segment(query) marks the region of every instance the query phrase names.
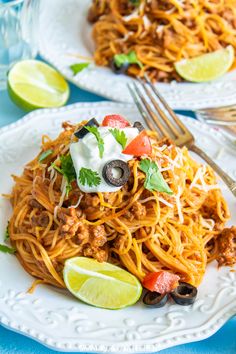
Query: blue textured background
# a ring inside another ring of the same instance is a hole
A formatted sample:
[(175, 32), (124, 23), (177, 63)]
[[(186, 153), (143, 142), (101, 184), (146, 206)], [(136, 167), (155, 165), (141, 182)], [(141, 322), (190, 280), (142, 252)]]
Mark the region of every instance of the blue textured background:
[[(165, 350), (160, 353), (165, 354), (236, 354), (236, 318), (229, 321), (221, 330), (209, 339), (199, 342), (183, 345)], [(0, 326), (0, 354), (47, 354), (60, 353), (51, 350), (30, 339), (8, 330)], [(13, 104), (8, 97), (6, 91), (0, 91), (0, 127), (13, 122), (14, 122), (22, 117), (25, 113)], [(71, 95), (68, 104), (85, 101), (89, 102), (98, 101), (102, 101), (101, 97), (97, 96), (81, 90), (71, 85)], [(192, 112), (182, 112), (181, 113), (193, 116)]]

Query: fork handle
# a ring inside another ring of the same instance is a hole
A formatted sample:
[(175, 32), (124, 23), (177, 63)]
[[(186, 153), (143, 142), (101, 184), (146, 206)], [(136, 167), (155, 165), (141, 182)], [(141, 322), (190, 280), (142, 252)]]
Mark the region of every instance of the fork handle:
[(236, 181), (233, 179), (225, 172), (202, 150), (197, 146), (193, 144), (188, 149), (194, 152), (207, 162), (215, 171), (222, 179), (228, 187), (235, 197), (236, 197)]

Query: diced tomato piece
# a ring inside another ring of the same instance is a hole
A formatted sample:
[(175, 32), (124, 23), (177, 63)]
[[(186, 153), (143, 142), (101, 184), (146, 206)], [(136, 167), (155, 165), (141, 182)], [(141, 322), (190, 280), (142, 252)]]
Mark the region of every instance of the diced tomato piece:
[(159, 271), (161, 272), (156, 272), (150, 273), (146, 275), (143, 281), (143, 286), (148, 289), (148, 290), (157, 292), (161, 294), (164, 294), (170, 292), (176, 288), (178, 286), (179, 276), (178, 276), (167, 271)]
[(120, 115), (116, 114), (112, 114), (114, 115), (108, 115), (104, 117), (102, 124), (102, 126), (107, 126), (117, 128), (122, 128), (129, 127), (130, 125), (130, 124), (125, 118)]
[(151, 155), (152, 151), (152, 148), (150, 140), (145, 130), (143, 130), (139, 135), (130, 142), (122, 152), (122, 153), (130, 155), (139, 156), (147, 155)]

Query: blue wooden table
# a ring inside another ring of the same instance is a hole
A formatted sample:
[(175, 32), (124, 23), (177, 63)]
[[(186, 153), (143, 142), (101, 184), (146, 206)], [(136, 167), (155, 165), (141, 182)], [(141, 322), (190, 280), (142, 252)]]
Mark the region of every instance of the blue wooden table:
[[(236, 354), (236, 318), (229, 321), (220, 331), (210, 338), (203, 341), (180, 346), (162, 351), (162, 354)], [(30, 339), (8, 330), (0, 326), (0, 354), (52, 354), (56, 352), (49, 349)], [(9, 99), (6, 91), (0, 91), (0, 127), (16, 121), (22, 117), (25, 113), (14, 105)], [(101, 97), (89, 93), (81, 90), (71, 85), (71, 94), (69, 104), (77, 102), (88, 101), (86, 102), (102, 101)], [(181, 112), (182, 114), (186, 114), (186, 112)]]

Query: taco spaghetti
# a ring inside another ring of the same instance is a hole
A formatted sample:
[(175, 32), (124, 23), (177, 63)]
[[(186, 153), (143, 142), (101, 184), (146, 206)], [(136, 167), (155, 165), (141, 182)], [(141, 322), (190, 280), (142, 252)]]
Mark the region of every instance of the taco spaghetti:
[(139, 61), (144, 66), (131, 65), (128, 70), (128, 74), (132, 76), (142, 76), (146, 72), (152, 80), (168, 82), (172, 80), (181, 80), (174, 67), (174, 63), (181, 60), (196, 57), (202, 54), (212, 52), (231, 45), (236, 49), (236, 0), (188, 0), (182, 1), (172, 0), (168, 1), (156, 0), (142, 0), (138, 1), (126, 0), (94, 0), (89, 12), (88, 18), (93, 24), (93, 30), (92, 34), (95, 44), (95, 51), (94, 56), (96, 64), (108, 67), (116, 54), (135, 52)]
[[(186, 148), (180, 149), (167, 141), (159, 142), (154, 132), (148, 132), (152, 146), (152, 158), (158, 165), (163, 176), (173, 192), (172, 196), (161, 192), (147, 190), (144, 186), (145, 174), (140, 168), (140, 158), (133, 158), (128, 162), (131, 173), (128, 181), (119, 191), (111, 193), (83, 193), (74, 180), (71, 184), (72, 188), (68, 190), (65, 179), (60, 172), (60, 156), (68, 156), (70, 143), (78, 139), (73, 134), (79, 127), (64, 122), (64, 130), (54, 141), (44, 135), (42, 139), (42, 151), (35, 159), (26, 165), (22, 176), (13, 176), (15, 184), (11, 196), (13, 212), (9, 225), (10, 242), (17, 250), (16, 254), (23, 267), (40, 282), (48, 283), (60, 287), (65, 287), (62, 275), (63, 266), (66, 259), (81, 255), (94, 258), (101, 262), (106, 261), (122, 266), (142, 280), (147, 273), (162, 270), (168, 270), (180, 276), (182, 280), (198, 286), (202, 279), (208, 262), (216, 258), (218, 254), (217, 239), (220, 232), (229, 218), (229, 210), (216, 181), (215, 175), (210, 167), (201, 165), (191, 158)], [(47, 151), (51, 151), (50, 155), (40, 162), (39, 156)]]

